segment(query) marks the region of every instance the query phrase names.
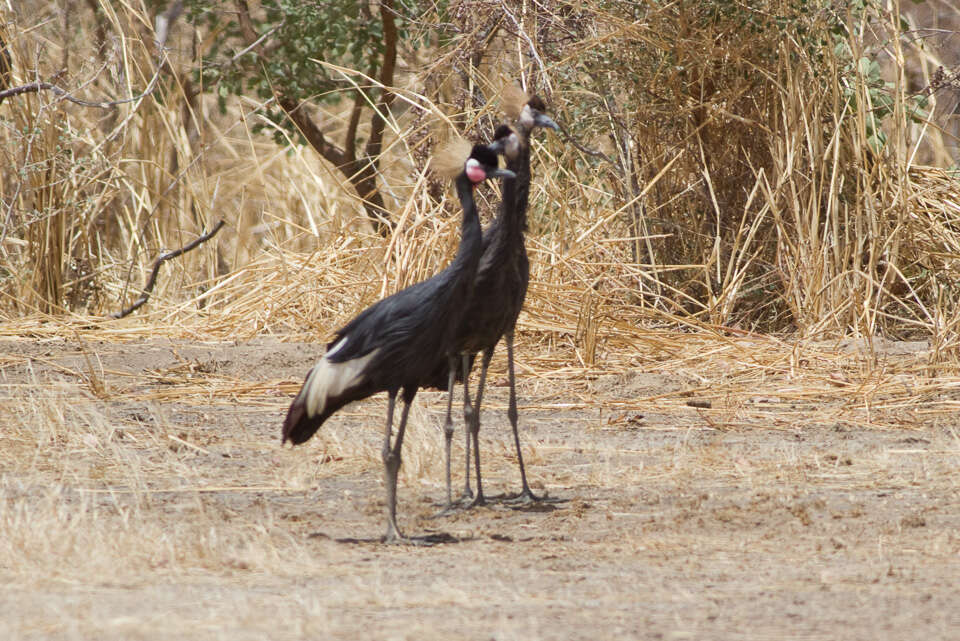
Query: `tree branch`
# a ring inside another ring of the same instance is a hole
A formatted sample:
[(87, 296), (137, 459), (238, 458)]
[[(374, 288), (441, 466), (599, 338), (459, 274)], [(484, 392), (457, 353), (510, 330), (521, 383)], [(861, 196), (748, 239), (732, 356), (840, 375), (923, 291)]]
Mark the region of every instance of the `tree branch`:
[(357, 88), (353, 106), (351, 112), (346, 135), (346, 146), (345, 155), (351, 159), (356, 159), (356, 137), (363, 106), (366, 101), (362, 90)]
[(343, 150), (327, 141), (323, 133), (304, 108), (304, 103), (290, 98), (280, 98), (279, 103), (313, 148), (325, 159), (336, 167), (347, 179), (355, 189), (375, 230), (385, 237), (390, 229), (390, 223), (382, 196), (377, 188), (375, 165), (368, 160), (350, 159)]
[(150, 275), (140, 297), (130, 306), (118, 312), (111, 314), (112, 318), (119, 319), (127, 316), (141, 307), (148, 301), (155, 286), (160, 266), (164, 262), (179, 256), (194, 249), (214, 236), (225, 224), (225, 220), (220, 220), (210, 231), (203, 234), (193, 241), (180, 248), (162, 255), (155, 261)]
[(237, 9), (239, 24), (244, 37), (248, 43), (254, 43), (259, 40), (259, 35), (254, 28), (251, 20), (249, 7), (246, 0), (236, 0)]
[[(349, 174), (351, 183), (355, 186), (376, 231), (382, 235), (387, 235), (391, 227), (389, 216), (377, 184), (378, 165), (383, 145), (383, 136), (390, 107), (394, 99), (394, 94), (390, 89), (393, 84), (396, 65), (398, 34), (395, 20), (396, 14), (393, 0), (381, 0), (379, 5), (383, 33), (384, 55), (380, 73), (380, 96), (371, 116), (371, 133), (364, 150), (364, 158), (355, 160)], [(362, 95), (358, 95), (358, 100), (351, 115), (351, 126), (355, 117), (359, 119)], [(353, 126), (353, 135), (346, 144), (353, 146), (357, 126)]]
[(119, 100), (100, 102), (94, 102), (76, 98), (65, 90), (51, 83), (39, 81), (13, 87), (0, 92), (0, 102), (9, 97), (13, 97), (27, 93), (37, 93), (43, 90), (48, 90), (70, 102), (83, 106), (98, 108), (110, 108), (121, 104), (138, 101), (152, 94), (156, 87), (156, 80), (159, 74), (159, 69), (146, 92), (139, 95)]
[[(359, 123), (366, 100), (362, 90), (357, 89), (355, 101), (352, 107), (343, 148), (330, 142), (308, 111), (300, 96), (292, 95), (277, 95), (277, 102), (314, 150), (339, 170), (354, 187), (375, 230), (384, 235), (390, 231), (390, 221), (377, 182), (377, 167), (382, 147), (386, 118), (395, 95), (385, 87), (392, 86), (396, 65), (398, 32), (396, 26), (394, 0), (382, 0), (380, 6), (384, 37), (384, 58), (381, 70), (381, 94), (371, 119), (371, 135), (365, 148), (363, 159), (358, 159), (356, 153), (356, 140)], [(250, 44), (236, 58), (252, 49), (263, 52), (263, 42), (269, 34), (259, 35), (253, 25), (247, 0), (235, 0), (240, 28), (244, 39)]]
[(558, 123), (561, 133), (567, 142), (571, 143), (576, 149), (589, 156), (603, 159), (617, 169), (622, 171), (622, 168), (618, 162), (612, 159), (601, 151), (592, 149), (585, 146), (572, 136), (563, 126), (564, 125)]
[(394, 99), (394, 93), (388, 88), (393, 86), (397, 52), (398, 33), (395, 21), (395, 13), (393, 0), (380, 0), (380, 14), (382, 22), (384, 49), (384, 56), (380, 76), (381, 93), (377, 106), (371, 116), (371, 135), (366, 146), (365, 155), (369, 157), (375, 169), (382, 150), (382, 141), (386, 122), (385, 118)]
[(295, 124), (311, 146), (325, 159), (334, 165), (338, 170), (347, 171), (347, 166), (352, 163), (352, 159), (347, 157), (346, 153), (335, 145), (327, 141), (323, 133), (304, 108), (305, 104), (295, 99), (287, 97), (282, 97), (278, 100), (280, 105)]

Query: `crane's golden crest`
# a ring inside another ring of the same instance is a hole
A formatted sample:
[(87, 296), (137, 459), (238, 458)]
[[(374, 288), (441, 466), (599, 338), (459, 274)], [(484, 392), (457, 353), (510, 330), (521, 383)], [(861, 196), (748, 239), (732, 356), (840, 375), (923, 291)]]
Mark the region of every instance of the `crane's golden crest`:
[(452, 179), (459, 175), (464, 169), (464, 165), (470, 155), (472, 147), (470, 142), (460, 137), (456, 137), (443, 143), (434, 155), (432, 162), (434, 171), (443, 178)]
[(530, 98), (529, 94), (523, 91), (518, 85), (510, 83), (503, 88), (502, 95), (502, 102), (503, 110), (509, 119), (514, 120), (519, 117), (523, 108), (527, 103)]

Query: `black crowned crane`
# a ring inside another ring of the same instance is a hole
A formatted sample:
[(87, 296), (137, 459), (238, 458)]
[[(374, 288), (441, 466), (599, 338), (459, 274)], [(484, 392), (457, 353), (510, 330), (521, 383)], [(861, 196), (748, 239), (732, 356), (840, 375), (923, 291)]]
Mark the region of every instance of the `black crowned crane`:
[[(457, 193), (463, 209), (460, 246), (450, 266), (428, 280), (418, 283), (377, 302), (336, 332), (324, 355), (308, 374), (300, 391), (290, 406), (282, 429), (283, 442), (290, 441), (295, 445), (306, 442), (330, 416), (345, 405), (383, 391), (389, 394), (383, 454), (387, 496), (387, 529), (384, 542), (404, 541), (396, 522), (396, 491), (403, 439), (410, 405), (418, 389), (435, 367), (437, 354), (456, 354), (453, 339), (471, 293), (482, 250), (482, 235), (474, 195), (474, 187), (483, 180), (495, 177), (515, 177), (512, 172), (499, 169), (495, 148), (459, 141), (437, 154), (434, 165), (439, 173), (454, 177)], [(392, 426), (396, 396), (401, 391), (404, 404), (395, 440), (391, 446)]]
[[(518, 500), (528, 502), (536, 500), (527, 482), (519, 438), (513, 351), (515, 326), (524, 302), (529, 280), (529, 264), (524, 241), (530, 182), (530, 135), (536, 127), (560, 128), (555, 122), (544, 114), (545, 106), (540, 97), (528, 95), (515, 86), (508, 86), (504, 93), (504, 110), (515, 125), (515, 132), (503, 125), (494, 136), (504, 148), (508, 168), (516, 177), (502, 180), (502, 199), (498, 216), (483, 233), (483, 252), (475, 279), (473, 293), (459, 326), (455, 340), (462, 354), (461, 374), (464, 385), (464, 415), (466, 435), (465, 498), (471, 497), (470, 480), (470, 451), (472, 438), (476, 473), (477, 492), (472, 504), (484, 504), (478, 444), (481, 406), (488, 367), (497, 343), (504, 337), (507, 350), (509, 389), (508, 416), (512, 426), (522, 484)], [(448, 414), (445, 430), (447, 498), (448, 508), (452, 505), (450, 470), (450, 457), (453, 425)], [(482, 351), (481, 369), (475, 404), (471, 404), (468, 379), (474, 356)], [(432, 379), (434, 386), (441, 386), (445, 375), (450, 382), (454, 377), (448, 360), (440, 364)]]

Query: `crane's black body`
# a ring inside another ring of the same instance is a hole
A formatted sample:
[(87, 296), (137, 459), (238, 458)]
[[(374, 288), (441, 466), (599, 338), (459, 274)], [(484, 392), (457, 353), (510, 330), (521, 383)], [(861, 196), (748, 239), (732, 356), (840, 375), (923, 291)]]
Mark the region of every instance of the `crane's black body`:
[[(517, 119), (515, 137), (508, 139), (509, 128), (501, 127), (495, 136), (498, 141), (505, 141), (506, 166), (516, 177), (502, 179), (502, 199), (498, 215), (483, 233), (482, 243), (483, 251), (475, 278), (472, 296), (456, 332), (455, 343), (460, 349), (462, 360), (458, 374), (464, 384), (464, 415), (466, 431), (465, 497), (473, 496), (470, 487), (470, 452), (472, 439), (478, 490), (472, 504), (483, 504), (483, 496), (478, 443), (479, 415), (488, 367), (497, 343), (504, 337), (508, 354), (509, 397), (508, 416), (512, 426), (523, 488), (517, 499), (525, 501), (536, 500), (527, 482), (519, 439), (513, 354), (514, 329), (525, 299), (529, 282), (529, 260), (526, 253), (524, 235), (526, 230), (530, 183), (530, 135), (536, 126), (558, 129), (557, 124), (541, 113), (546, 109), (542, 101), (534, 95), (523, 107)], [(469, 392), (469, 373), (477, 352), (482, 352), (481, 370), (475, 405), (471, 404)], [(430, 381), (433, 386), (441, 387), (445, 375), (452, 381), (451, 369), (459, 364), (448, 360), (439, 363)], [(451, 504), (450, 479), (450, 444), (453, 432), (452, 422), (448, 416), (445, 432), (446, 442), (448, 508)]]
[[(372, 305), (335, 333), (336, 338), (328, 344), (326, 353), (308, 374), (305, 383), (291, 405), (283, 425), (283, 442), (290, 441), (295, 445), (307, 441), (331, 415), (349, 403), (385, 390), (390, 397), (383, 452), (387, 490), (388, 527), (385, 541), (402, 539), (396, 524), (396, 481), (404, 433), (409, 407), (418, 389), (428, 378), (435, 366), (438, 353), (456, 355), (455, 333), (470, 297), (482, 251), (482, 235), (473, 192), (475, 183), (487, 177), (513, 175), (498, 169), (496, 153), (488, 147), (476, 145), (471, 152), (465, 169), (456, 179), (456, 188), (463, 210), (460, 245), (452, 264), (431, 278), (409, 287)], [(391, 427), (396, 396), (402, 390), (404, 405), (395, 442), (391, 448)], [(475, 163), (473, 173), (469, 171), (471, 162)]]

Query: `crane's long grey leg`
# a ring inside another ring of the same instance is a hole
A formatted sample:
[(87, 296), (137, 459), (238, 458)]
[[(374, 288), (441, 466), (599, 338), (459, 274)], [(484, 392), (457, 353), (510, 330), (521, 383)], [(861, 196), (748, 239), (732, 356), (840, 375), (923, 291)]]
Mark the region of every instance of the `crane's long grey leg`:
[(415, 387), (411, 392), (404, 387), (403, 400), (404, 404), (396, 438), (392, 448), (390, 444), (392, 421), (395, 404), (396, 390), (390, 391), (388, 405), (388, 415), (385, 440), (382, 454), (385, 468), (385, 480), (387, 495), (387, 531), (382, 540), (386, 543), (410, 542), (401, 533), (397, 525), (396, 516), (397, 479), (401, 461), (401, 453), (406, 424), (411, 403), (416, 392)]
[(514, 334), (512, 330), (504, 334), (507, 349), (509, 390), (509, 396), (508, 417), (511, 422), (522, 482), (522, 490), (519, 496), (515, 497), (514, 501), (525, 503), (538, 501), (542, 498), (534, 495), (529, 486), (526, 477), (518, 430), (518, 414), (515, 385), (515, 373), (513, 349)]
[(464, 404), (463, 408), (464, 414), (465, 454), (465, 481), (462, 499), (470, 499), (474, 496), (470, 484), (471, 463), (470, 459), (471, 443), (471, 426), (473, 419), (474, 410), (470, 399), (469, 388), (469, 375), (471, 366), (469, 354), (465, 352), (461, 355), (462, 363), (463, 382), (464, 392)]
[(488, 368), (493, 355), (494, 349), (492, 347), (483, 351), (480, 378), (478, 384), (476, 400), (472, 416), (472, 421), (469, 427), (473, 438), (473, 443), (476, 475), (477, 493), (471, 505), (473, 506), (486, 504), (482, 488), (481, 468), (478, 437), (480, 426), (480, 411)]
[(448, 362), (449, 369), (448, 380), (448, 397), (446, 413), (446, 417), (444, 425), (445, 451), (446, 475), (446, 509), (449, 510), (452, 506), (451, 475), (451, 447), (454, 431), (454, 427), (452, 419), (452, 405), (457, 363), (457, 355), (450, 355)]
[(384, 441), (382, 449), (382, 459), (384, 464), (385, 484), (387, 495), (387, 532), (383, 538), (383, 542), (392, 542), (401, 537), (396, 522), (396, 486), (395, 477), (392, 473), (391, 469), (399, 469), (399, 465), (393, 465), (392, 449), (391, 445), (392, 435), (392, 426), (397, 390), (389, 390), (388, 395), (388, 405)]

